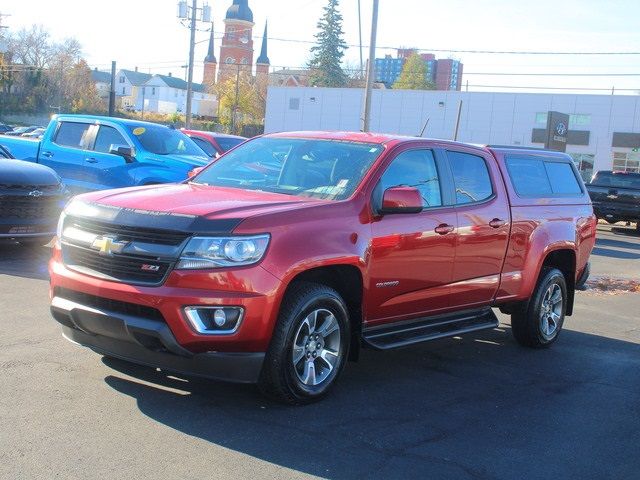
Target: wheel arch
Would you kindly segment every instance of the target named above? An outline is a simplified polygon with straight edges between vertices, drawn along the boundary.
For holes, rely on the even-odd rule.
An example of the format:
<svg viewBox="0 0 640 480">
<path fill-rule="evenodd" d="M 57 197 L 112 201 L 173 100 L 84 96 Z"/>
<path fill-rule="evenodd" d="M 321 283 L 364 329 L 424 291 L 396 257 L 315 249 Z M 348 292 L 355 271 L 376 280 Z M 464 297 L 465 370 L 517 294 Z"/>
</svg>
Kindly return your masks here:
<svg viewBox="0 0 640 480">
<path fill-rule="evenodd" d="M 322 284 L 330 287 L 337 291 L 346 303 L 351 324 L 350 352 L 349 359 L 356 361 L 359 356 L 363 316 L 363 276 L 359 267 L 351 264 L 331 264 L 333 265 L 317 266 L 296 273 L 287 284 L 282 298 L 286 297 L 293 285 L 299 282 L 310 282 Z"/>
</svg>

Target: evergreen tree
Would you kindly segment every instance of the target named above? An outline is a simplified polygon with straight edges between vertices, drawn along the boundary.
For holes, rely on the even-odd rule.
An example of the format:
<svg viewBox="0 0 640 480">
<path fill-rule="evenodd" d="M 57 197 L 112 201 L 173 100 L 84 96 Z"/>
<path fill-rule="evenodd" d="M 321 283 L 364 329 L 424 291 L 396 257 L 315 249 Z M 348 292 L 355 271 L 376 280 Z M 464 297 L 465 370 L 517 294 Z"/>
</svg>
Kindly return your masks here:
<svg viewBox="0 0 640 480">
<path fill-rule="evenodd" d="M 311 86 L 332 87 L 343 87 L 347 85 L 349 79 L 341 67 L 341 61 L 347 46 L 343 38 L 344 34 L 342 27 L 343 18 L 338 9 L 339 0 L 329 0 L 324 12 L 317 25 L 318 31 L 315 36 L 318 44 L 311 48 L 312 58 L 309 63 L 310 71 L 310 82 Z"/>
<path fill-rule="evenodd" d="M 436 86 L 426 78 L 426 65 L 423 59 L 416 53 L 414 53 L 408 58 L 403 67 L 401 74 L 393 85 L 394 89 L 428 90 L 435 90 Z"/>
</svg>

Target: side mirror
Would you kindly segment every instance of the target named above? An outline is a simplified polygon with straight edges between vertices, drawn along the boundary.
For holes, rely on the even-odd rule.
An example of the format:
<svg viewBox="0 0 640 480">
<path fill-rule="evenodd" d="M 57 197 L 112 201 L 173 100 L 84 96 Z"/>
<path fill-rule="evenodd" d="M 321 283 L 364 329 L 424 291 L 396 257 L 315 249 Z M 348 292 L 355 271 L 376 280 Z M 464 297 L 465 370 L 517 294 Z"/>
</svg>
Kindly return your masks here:
<svg viewBox="0 0 640 480">
<path fill-rule="evenodd" d="M 381 209 L 379 213 L 384 214 L 407 213 L 418 213 L 422 211 L 423 207 L 422 198 L 418 189 L 414 187 L 402 186 L 395 187 L 392 187 L 384 191 Z"/>
<path fill-rule="evenodd" d="M 189 179 L 194 177 L 200 173 L 205 167 L 196 167 L 188 172 L 188 177 Z"/>
<path fill-rule="evenodd" d="M 133 148 L 127 145 L 115 145 L 110 145 L 109 153 L 111 154 L 118 155 L 124 157 L 127 162 L 132 162 L 135 156 L 135 152 Z"/>
</svg>

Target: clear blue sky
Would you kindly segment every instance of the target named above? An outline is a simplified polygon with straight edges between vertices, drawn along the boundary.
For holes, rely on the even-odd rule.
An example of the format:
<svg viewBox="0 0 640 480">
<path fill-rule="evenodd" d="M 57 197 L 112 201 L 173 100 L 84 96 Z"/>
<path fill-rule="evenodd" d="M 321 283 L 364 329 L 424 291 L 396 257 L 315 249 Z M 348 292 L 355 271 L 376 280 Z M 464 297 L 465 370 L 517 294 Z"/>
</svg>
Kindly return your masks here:
<svg viewBox="0 0 640 480">
<path fill-rule="evenodd" d="M 538 0 L 533 2 L 520 0 L 449 0 L 445 2 L 433 0 L 380 0 L 380 15 L 378 45 L 382 47 L 410 46 L 425 49 L 458 49 L 564 51 L 640 51 L 640 0 Z M 183 75 L 188 53 L 188 32 L 176 18 L 176 2 L 172 0 L 0 0 L 0 13 L 12 14 L 3 21 L 13 30 L 37 23 L 44 25 L 57 40 L 72 35 L 82 43 L 85 57 L 91 65 L 106 69 L 113 58 L 120 67 L 132 68 L 136 66 L 145 71 Z M 269 56 L 274 67 L 294 67 L 304 65 L 309 57 L 310 44 L 281 41 L 275 38 L 312 41 L 316 23 L 327 0 L 249 0 L 256 23 L 253 36 L 261 36 L 265 19 L 269 19 Z M 495 55 L 441 52 L 437 56 L 461 59 L 468 73 L 504 72 L 543 73 L 640 73 L 640 56 L 551 56 Z M 640 77 L 512 77 L 465 75 L 463 79 L 473 85 L 506 85 L 619 88 L 640 89 Z M 357 0 L 341 0 L 347 44 L 358 44 Z M 231 0 L 211 0 L 217 32 L 223 30 L 222 18 Z M 363 42 L 369 44 L 371 0 L 361 0 L 363 19 Z M 201 78 L 200 70 L 205 53 L 207 33 L 198 33 L 199 42 L 196 52 L 196 79 Z M 345 61 L 351 66 L 358 67 L 358 48 L 349 48 Z M 395 52 L 380 47 L 377 56 Z M 261 40 L 255 37 L 257 51 Z"/>
</svg>

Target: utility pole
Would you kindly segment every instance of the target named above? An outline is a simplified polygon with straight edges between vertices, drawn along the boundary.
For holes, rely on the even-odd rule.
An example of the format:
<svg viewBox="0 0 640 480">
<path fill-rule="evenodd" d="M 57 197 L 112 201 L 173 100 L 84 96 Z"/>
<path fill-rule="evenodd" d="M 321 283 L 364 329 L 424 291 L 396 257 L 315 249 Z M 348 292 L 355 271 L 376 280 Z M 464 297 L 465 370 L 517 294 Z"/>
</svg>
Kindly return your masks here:
<svg viewBox="0 0 640 480">
<path fill-rule="evenodd" d="M 112 60 L 111 67 L 111 79 L 109 99 L 108 115 L 113 118 L 115 111 L 115 102 L 116 96 L 115 89 L 116 67 L 116 62 Z"/>
<path fill-rule="evenodd" d="M 366 81 L 362 116 L 361 121 L 361 131 L 368 132 L 370 128 L 370 121 L 371 99 L 374 70 L 376 37 L 377 33 L 378 7 L 379 0 L 373 0 L 373 7 L 372 20 L 371 35 L 369 57 L 367 68 Z"/>
<path fill-rule="evenodd" d="M 188 71 L 186 107 L 186 114 L 185 125 L 187 129 L 191 129 L 192 109 L 193 85 L 193 68 L 195 44 L 196 21 L 197 7 L 197 0 L 192 0 L 191 20 L 190 29 L 190 45 L 189 54 Z"/>
<path fill-rule="evenodd" d="M 187 82 L 186 114 L 185 123 L 186 129 L 191 127 L 193 88 L 193 76 L 195 41 L 196 27 L 197 21 L 200 21 L 209 23 L 211 20 L 211 7 L 205 3 L 201 9 L 198 9 L 197 0 L 193 0 L 190 9 L 186 0 L 180 0 L 178 3 L 178 18 L 182 20 L 188 20 L 190 32 L 189 55 Z"/>
<path fill-rule="evenodd" d="M 239 90 L 240 72 L 240 68 L 241 64 L 237 62 L 237 68 L 235 88 L 235 97 L 234 104 L 232 112 L 231 125 L 231 134 L 236 134 L 236 123 L 237 123 L 236 119 L 238 107 L 239 97 Z"/>
<path fill-rule="evenodd" d="M 362 75 L 364 70 L 363 56 L 362 35 L 361 9 L 361 1 L 359 0 L 357 1 L 358 11 L 358 21 L 359 43 L 359 47 L 360 69 L 360 75 Z"/>
</svg>

